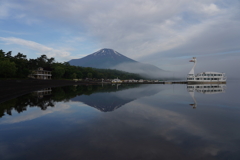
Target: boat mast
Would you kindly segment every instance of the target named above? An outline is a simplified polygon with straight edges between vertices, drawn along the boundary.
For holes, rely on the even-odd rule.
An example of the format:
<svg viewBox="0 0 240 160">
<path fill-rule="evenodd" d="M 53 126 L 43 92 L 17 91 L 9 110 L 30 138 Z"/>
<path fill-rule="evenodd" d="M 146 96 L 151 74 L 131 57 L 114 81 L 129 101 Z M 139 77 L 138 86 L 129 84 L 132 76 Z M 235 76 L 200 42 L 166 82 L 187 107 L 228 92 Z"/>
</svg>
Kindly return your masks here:
<svg viewBox="0 0 240 160">
<path fill-rule="evenodd" d="M 192 57 L 194 58 L 188 62 L 194 62 L 194 64 L 192 68 L 189 73 L 189 75 L 195 76 L 194 75 L 194 70 L 197 62 L 196 57 Z"/>
</svg>

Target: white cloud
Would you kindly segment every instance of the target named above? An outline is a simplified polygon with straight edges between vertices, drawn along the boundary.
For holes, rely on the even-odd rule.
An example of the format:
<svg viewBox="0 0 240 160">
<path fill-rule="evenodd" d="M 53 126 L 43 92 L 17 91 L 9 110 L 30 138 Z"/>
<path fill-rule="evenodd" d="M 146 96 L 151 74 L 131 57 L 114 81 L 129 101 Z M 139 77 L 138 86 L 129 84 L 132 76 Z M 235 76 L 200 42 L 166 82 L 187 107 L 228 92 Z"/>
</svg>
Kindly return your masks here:
<svg viewBox="0 0 240 160">
<path fill-rule="evenodd" d="M 203 11 L 209 14 L 213 14 L 219 11 L 220 11 L 218 7 L 214 4 L 213 3 L 207 6 L 205 6 L 203 7 Z"/>
<path fill-rule="evenodd" d="M 9 16 L 9 5 L 5 3 L 1 3 L 0 1 L 0 19 L 3 19 Z"/>
<path fill-rule="evenodd" d="M 13 37 L 3 38 L 5 37 L 0 37 L 0 41 L 1 41 L 5 42 L 6 46 L 8 44 L 15 44 L 27 47 L 36 51 L 37 54 L 40 55 L 44 54 L 50 57 L 56 57 L 62 59 L 68 59 L 70 55 L 70 53 L 66 51 L 57 49 L 52 49 L 54 48 L 48 47 L 46 46 L 35 42 L 22 39 Z"/>
<path fill-rule="evenodd" d="M 171 63 L 171 60 L 167 61 L 169 57 L 198 56 L 240 50 L 239 45 L 240 41 L 238 34 L 238 27 L 240 22 L 239 13 L 240 2 L 236 0 L 230 2 L 225 0 L 203 0 L 199 1 L 185 0 L 130 0 L 114 1 L 104 0 L 100 1 L 96 0 L 82 0 L 76 1 L 54 0 L 50 1 L 46 0 L 37 1 L 25 0 L 20 4 L 17 0 L 13 1 L 18 7 L 10 12 L 17 22 L 20 20 L 26 22 L 25 24 L 32 25 L 38 23 L 41 33 L 48 37 L 49 31 L 57 29 L 60 38 L 61 42 L 52 42 L 55 43 L 61 43 L 68 48 L 73 48 L 71 57 L 65 56 L 67 58 L 80 58 L 79 55 L 84 55 L 89 54 L 100 48 L 111 48 L 131 58 L 145 62 L 154 62 L 153 64 L 160 66 L 160 58 L 163 62 L 161 66 Z M 48 47 L 44 49 L 57 56 L 53 48 Z M 68 38 L 74 35 L 75 39 Z M 69 50 L 63 48 L 63 52 Z M 50 46 L 60 46 L 54 44 Z M 60 56 L 64 57 L 65 53 L 64 54 Z M 44 32 L 46 28 L 47 32 Z"/>
</svg>

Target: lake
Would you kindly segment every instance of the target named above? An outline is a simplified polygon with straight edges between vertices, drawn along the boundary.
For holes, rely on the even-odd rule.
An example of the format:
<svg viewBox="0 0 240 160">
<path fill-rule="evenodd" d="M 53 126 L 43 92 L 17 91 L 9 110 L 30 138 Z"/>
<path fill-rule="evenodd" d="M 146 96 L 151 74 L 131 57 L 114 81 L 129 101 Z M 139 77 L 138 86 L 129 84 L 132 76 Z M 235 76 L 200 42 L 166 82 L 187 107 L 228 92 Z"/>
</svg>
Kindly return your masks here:
<svg viewBox="0 0 240 160">
<path fill-rule="evenodd" d="M 202 85 L 188 86 L 185 84 L 172 84 L 120 85 L 69 86 L 56 88 L 48 88 L 28 94 L 0 104 L 0 159 L 3 160 L 44 160 L 60 159 L 87 160 L 157 160 L 162 159 L 178 160 L 185 159 L 198 160 L 202 159 L 207 160 L 240 160 L 240 85 L 239 81 L 230 81 L 225 85 Z"/>
</svg>

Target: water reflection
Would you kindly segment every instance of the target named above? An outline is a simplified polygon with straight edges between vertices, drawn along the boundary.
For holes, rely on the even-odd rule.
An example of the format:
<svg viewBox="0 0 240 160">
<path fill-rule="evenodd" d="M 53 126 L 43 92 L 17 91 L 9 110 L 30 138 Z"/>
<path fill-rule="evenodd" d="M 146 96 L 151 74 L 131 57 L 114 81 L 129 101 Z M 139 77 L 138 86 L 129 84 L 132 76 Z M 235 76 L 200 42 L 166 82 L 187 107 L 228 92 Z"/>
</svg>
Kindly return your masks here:
<svg viewBox="0 0 240 160">
<path fill-rule="evenodd" d="M 116 93 L 116 89 L 114 92 L 96 93 L 94 93 L 90 95 L 81 95 L 71 99 L 71 101 L 77 102 L 81 102 L 87 104 L 87 105 L 95 108 L 103 112 L 110 112 L 115 110 L 128 103 L 140 98 L 148 96 L 151 96 L 159 92 L 161 90 L 151 85 L 141 85 L 141 87 L 138 86 L 140 85 L 133 85 L 133 88 L 129 88 L 126 90 L 118 90 L 122 87 L 124 87 L 124 85 L 120 85 L 116 84 L 118 85 L 112 85 L 117 87 L 118 91 Z"/>
<path fill-rule="evenodd" d="M 196 109 L 197 105 L 197 102 L 194 95 L 194 92 L 196 92 L 204 94 L 213 94 L 224 93 L 226 88 L 226 84 L 190 84 L 192 85 L 187 85 L 187 89 L 193 99 L 194 103 L 193 103 L 189 105 L 193 107 L 193 109 Z"/>
<path fill-rule="evenodd" d="M 12 111 L 14 110 L 20 113 L 27 110 L 28 107 L 38 107 L 42 109 L 40 110 L 45 110 L 49 107 L 54 107 L 57 102 L 66 102 L 71 101 L 78 102 L 82 102 L 103 112 L 113 111 L 121 106 L 134 100 L 145 96 L 149 96 L 157 93 L 158 90 L 151 89 L 147 87 L 136 88 L 140 85 L 106 85 L 101 86 L 93 85 L 88 85 L 86 86 L 82 85 L 80 86 L 69 86 L 54 88 L 46 88 L 11 100 L 0 104 L 0 117 L 1 117 L 7 114 L 12 116 Z"/>
<path fill-rule="evenodd" d="M 0 154 L 1 160 L 7 160 L 11 159 L 26 160 L 56 159 L 91 160 L 107 159 L 122 160 L 149 159 L 153 160 L 166 159 L 177 160 L 181 159 L 188 160 L 197 160 L 201 159 L 208 160 L 228 160 L 226 159 L 236 160 L 240 159 L 240 110 L 239 106 L 240 102 L 238 97 L 240 88 L 240 83 L 232 84 L 228 83 L 227 93 L 219 94 L 202 94 L 196 91 L 195 94 L 199 106 L 198 110 L 193 110 L 187 105 L 191 99 L 185 85 L 157 85 L 123 86 L 125 85 L 115 86 L 76 86 L 57 88 L 52 88 L 50 94 L 45 94 L 40 98 L 32 93 L 25 97 L 25 103 L 29 103 L 29 96 L 35 97 L 39 101 L 52 101 L 55 107 L 49 107 L 42 112 L 39 107 L 28 107 L 26 111 L 20 114 L 13 112 L 12 116 L 5 116 L 0 119 Z M 102 112 L 102 107 L 111 110 L 115 110 L 112 112 Z M 114 107 L 122 105 L 117 111 Z M 93 108 L 94 105 L 97 109 Z"/>
<path fill-rule="evenodd" d="M 39 90 L 32 93 L 34 94 L 39 98 L 43 98 L 43 96 L 50 95 L 51 95 L 52 89 L 50 88 L 46 88 Z"/>
</svg>

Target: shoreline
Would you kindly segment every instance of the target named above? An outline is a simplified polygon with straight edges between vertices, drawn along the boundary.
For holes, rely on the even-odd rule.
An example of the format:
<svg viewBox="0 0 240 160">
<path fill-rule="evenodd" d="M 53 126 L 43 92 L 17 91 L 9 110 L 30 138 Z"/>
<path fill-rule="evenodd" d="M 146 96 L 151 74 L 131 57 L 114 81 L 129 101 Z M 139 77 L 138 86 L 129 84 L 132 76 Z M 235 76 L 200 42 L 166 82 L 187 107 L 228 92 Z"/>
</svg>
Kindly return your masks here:
<svg viewBox="0 0 240 160">
<path fill-rule="evenodd" d="M 102 82 L 92 81 L 84 81 L 64 80 L 54 80 L 56 79 L 50 80 L 45 80 L 27 79 L 11 79 L 7 80 L 0 80 L 0 104 L 11 99 L 39 90 L 46 88 L 51 88 L 64 86 L 75 85 L 97 85 L 102 84 Z M 186 82 L 169 82 L 165 81 L 167 82 L 149 82 L 139 83 L 134 82 L 126 83 L 126 82 L 121 84 L 186 84 Z M 110 82 L 103 82 L 103 84 L 113 84 Z"/>
<path fill-rule="evenodd" d="M 86 85 L 90 83 L 81 82 L 77 82 L 70 80 L 44 80 L 26 79 L 21 79 L 15 80 L 17 79 L 13 80 L 0 80 L 0 104 L 11 99 L 27 94 L 31 92 L 32 92 L 46 88 L 51 88 L 64 86 L 73 85 Z"/>
</svg>

